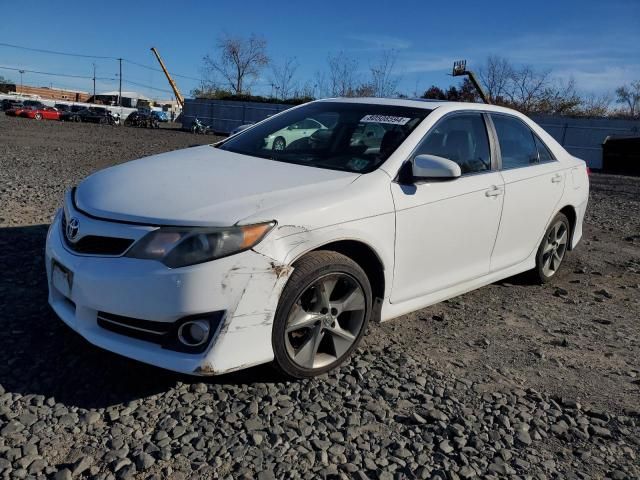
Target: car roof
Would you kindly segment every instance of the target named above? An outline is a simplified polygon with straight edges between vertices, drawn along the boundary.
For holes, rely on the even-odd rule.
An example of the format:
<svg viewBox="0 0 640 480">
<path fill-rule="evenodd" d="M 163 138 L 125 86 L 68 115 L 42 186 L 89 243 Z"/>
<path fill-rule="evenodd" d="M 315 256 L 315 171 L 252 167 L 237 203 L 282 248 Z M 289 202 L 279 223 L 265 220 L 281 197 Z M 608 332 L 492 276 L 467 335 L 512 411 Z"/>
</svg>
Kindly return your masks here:
<svg viewBox="0 0 640 480">
<path fill-rule="evenodd" d="M 520 115 L 515 110 L 490 104 L 466 102 L 456 102 L 443 100 L 423 99 L 384 98 L 372 97 L 337 97 L 318 100 L 315 102 L 331 102 L 350 103 L 369 104 L 408 107 L 431 110 L 441 107 L 447 107 L 452 110 L 479 110 L 513 114 Z"/>
</svg>

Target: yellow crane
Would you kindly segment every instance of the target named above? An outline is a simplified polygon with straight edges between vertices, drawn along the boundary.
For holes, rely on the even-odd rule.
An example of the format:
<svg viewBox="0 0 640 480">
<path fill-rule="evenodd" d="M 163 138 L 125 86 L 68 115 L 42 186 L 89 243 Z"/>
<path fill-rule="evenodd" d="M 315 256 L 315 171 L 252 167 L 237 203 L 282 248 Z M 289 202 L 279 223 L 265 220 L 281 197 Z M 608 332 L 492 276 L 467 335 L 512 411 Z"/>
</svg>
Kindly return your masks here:
<svg viewBox="0 0 640 480">
<path fill-rule="evenodd" d="M 184 108 L 184 98 L 180 92 L 175 82 L 170 75 L 164 63 L 155 47 L 151 47 L 151 50 L 155 55 L 173 91 L 180 108 Z"/>
</svg>

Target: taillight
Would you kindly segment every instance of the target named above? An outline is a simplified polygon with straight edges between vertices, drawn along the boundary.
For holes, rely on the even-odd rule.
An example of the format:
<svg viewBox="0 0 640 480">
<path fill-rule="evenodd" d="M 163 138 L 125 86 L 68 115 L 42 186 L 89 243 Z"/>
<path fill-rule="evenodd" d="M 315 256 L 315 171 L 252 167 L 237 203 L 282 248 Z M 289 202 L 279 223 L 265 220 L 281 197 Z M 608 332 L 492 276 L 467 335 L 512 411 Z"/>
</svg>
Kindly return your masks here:
<svg viewBox="0 0 640 480">
<path fill-rule="evenodd" d="M 591 171 L 589 167 L 586 167 L 586 170 L 587 176 L 591 176 Z"/>
</svg>

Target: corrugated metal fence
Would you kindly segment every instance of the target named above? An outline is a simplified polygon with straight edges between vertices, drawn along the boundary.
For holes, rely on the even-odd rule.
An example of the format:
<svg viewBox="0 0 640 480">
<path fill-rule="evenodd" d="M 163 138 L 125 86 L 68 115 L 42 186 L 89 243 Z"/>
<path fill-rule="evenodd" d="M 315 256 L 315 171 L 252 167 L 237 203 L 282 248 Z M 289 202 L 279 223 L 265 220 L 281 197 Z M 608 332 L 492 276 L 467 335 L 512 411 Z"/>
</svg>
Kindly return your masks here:
<svg viewBox="0 0 640 480">
<path fill-rule="evenodd" d="M 227 134 L 240 125 L 257 122 L 291 107 L 292 105 L 222 100 L 186 99 L 182 114 L 182 124 L 184 128 L 190 128 L 196 117 L 210 127 L 214 132 Z"/>
<path fill-rule="evenodd" d="M 532 116 L 531 118 L 542 127 L 573 155 L 586 161 L 590 168 L 601 169 L 603 165 L 602 144 L 607 136 L 635 136 L 640 135 L 640 120 L 631 120 L 600 118 L 596 119 L 555 116 Z"/>
<path fill-rule="evenodd" d="M 598 169 L 602 168 L 602 144 L 607 136 L 625 136 L 640 135 L 640 121 L 602 118 L 598 119 L 576 118 L 557 116 L 531 116 L 540 125 L 573 155 L 586 161 L 591 168 Z M 183 127 L 189 128 L 196 118 L 211 127 L 213 131 L 226 134 L 238 126 L 249 123 L 254 123 L 291 107 L 291 105 L 219 100 L 186 99 L 182 115 Z"/>
</svg>

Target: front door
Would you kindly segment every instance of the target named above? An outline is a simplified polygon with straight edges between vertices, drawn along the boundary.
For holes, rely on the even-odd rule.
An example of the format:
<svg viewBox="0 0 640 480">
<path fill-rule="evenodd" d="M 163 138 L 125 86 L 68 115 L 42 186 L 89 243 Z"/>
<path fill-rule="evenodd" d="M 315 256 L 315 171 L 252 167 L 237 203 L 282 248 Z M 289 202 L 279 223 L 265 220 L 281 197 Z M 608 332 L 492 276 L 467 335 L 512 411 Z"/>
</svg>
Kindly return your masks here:
<svg viewBox="0 0 640 480">
<path fill-rule="evenodd" d="M 413 155 L 432 154 L 451 159 L 460 165 L 463 174 L 460 178 L 444 181 L 430 181 L 408 185 L 392 182 L 392 192 L 396 208 L 396 224 L 395 267 L 391 303 L 399 303 L 438 291 L 489 273 L 491 253 L 496 239 L 503 201 L 503 183 L 501 175 L 494 167 L 484 115 L 478 112 L 453 114 L 443 118 L 429 131 Z"/>
</svg>

